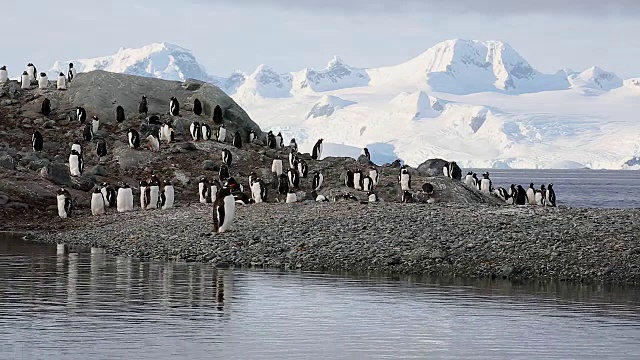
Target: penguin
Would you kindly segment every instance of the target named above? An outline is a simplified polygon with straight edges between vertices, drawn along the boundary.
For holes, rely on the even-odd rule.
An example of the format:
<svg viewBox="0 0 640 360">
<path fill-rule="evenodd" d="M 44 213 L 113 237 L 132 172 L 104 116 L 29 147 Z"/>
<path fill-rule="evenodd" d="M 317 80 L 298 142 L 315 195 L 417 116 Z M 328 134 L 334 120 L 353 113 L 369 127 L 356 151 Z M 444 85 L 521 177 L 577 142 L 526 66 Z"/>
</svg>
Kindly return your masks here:
<svg viewBox="0 0 640 360">
<path fill-rule="evenodd" d="M 333 201 L 346 200 L 359 201 L 359 199 L 355 196 L 349 193 L 344 193 L 344 194 L 336 196 Z"/>
<path fill-rule="evenodd" d="M 276 149 L 276 139 L 272 132 L 273 131 L 269 131 L 267 135 L 267 146 L 271 149 Z"/>
<path fill-rule="evenodd" d="M 230 167 L 232 163 L 233 159 L 233 156 L 231 152 L 227 149 L 223 149 L 222 152 L 222 159 L 223 163 Z"/>
<path fill-rule="evenodd" d="M 128 135 L 127 133 L 128 139 L 129 147 L 133 149 L 138 149 L 140 146 L 140 135 L 135 129 L 131 128 L 128 131 Z"/>
<path fill-rule="evenodd" d="M 308 167 L 307 163 L 303 160 L 300 160 L 297 165 L 298 171 L 302 179 L 303 178 L 307 178 L 308 176 Z"/>
<path fill-rule="evenodd" d="M 193 109 L 193 113 L 197 116 L 200 116 L 202 113 L 202 105 L 199 99 L 195 98 L 197 99 L 194 99 Z"/>
<path fill-rule="evenodd" d="M 122 212 L 133 211 L 133 195 L 132 190 L 127 183 L 122 183 L 117 193 L 117 197 L 116 204 L 118 212 Z"/>
<path fill-rule="evenodd" d="M 218 105 L 215 106 L 213 113 L 213 122 L 216 124 L 222 124 L 223 120 L 223 113 L 221 107 Z"/>
<path fill-rule="evenodd" d="M 147 141 L 147 146 L 151 152 L 158 152 L 160 149 L 160 145 L 159 140 L 155 134 L 149 134 L 146 139 Z"/>
<path fill-rule="evenodd" d="M 148 108 L 147 99 L 146 95 L 142 95 L 141 101 L 140 101 L 138 110 L 139 112 L 139 114 L 145 114 L 145 118 L 147 116 L 148 112 Z"/>
<path fill-rule="evenodd" d="M 502 187 L 500 187 L 498 188 L 493 190 L 493 193 L 501 200 L 505 202 L 508 202 L 511 198 L 511 197 L 506 189 Z"/>
<path fill-rule="evenodd" d="M 296 142 L 295 138 L 292 138 L 289 144 L 290 149 L 295 152 L 297 153 L 298 151 L 298 146 Z"/>
<path fill-rule="evenodd" d="M 92 195 L 90 204 L 91 208 L 91 211 L 92 215 L 96 216 L 97 215 L 101 215 L 105 214 L 105 200 L 102 193 L 100 189 L 96 187 L 93 192 Z"/>
<path fill-rule="evenodd" d="M 179 114 L 179 103 L 176 97 L 171 97 L 170 101 L 169 110 L 170 115 L 174 116 L 178 116 Z"/>
<path fill-rule="evenodd" d="M 165 141 L 169 144 L 173 139 L 174 141 L 174 132 L 172 127 L 168 123 L 164 123 L 161 127 L 159 133 L 160 131 L 160 140 Z"/>
<path fill-rule="evenodd" d="M 65 219 L 71 216 L 73 208 L 73 202 L 70 193 L 64 188 L 60 188 L 57 192 L 57 202 L 58 214 L 60 218 Z"/>
<path fill-rule="evenodd" d="M 6 69 L 6 66 L 2 65 L 4 66 L 0 67 L 0 85 L 2 85 L 8 81 L 8 73 Z"/>
<path fill-rule="evenodd" d="M 249 186 L 258 178 L 257 174 L 253 171 L 249 174 L 248 180 Z"/>
<path fill-rule="evenodd" d="M 253 143 L 256 138 L 256 135 L 254 130 L 252 128 L 249 132 L 249 143 Z"/>
<path fill-rule="evenodd" d="M 21 89 L 29 89 L 30 87 L 30 79 L 28 74 L 26 70 L 22 73 L 21 80 Z"/>
<path fill-rule="evenodd" d="M 322 195 L 317 195 L 315 199 L 316 202 L 328 202 L 329 200 L 326 196 Z"/>
<path fill-rule="evenodd" d="M 75 141 L 72 145 L 71 150 L 74 151 L 72 150 L 78 151 L 76 152 L 82 156 L 83 153 L 82 148 L 82 147 L 79 142 L 80 141 Z"/>
<path fill-rule="evenodd" d="M 148 187 L 149 187 L 147 180 L 143 180 L 139 182 L 140 198 L 140 207 L 141 209 L 145 209 L 148 205 L 150 202 L 150 191 L 148 191 Z"/>
<path fill-rule="evenodd" d="M 45 116 L 49 116 L 51 112 L 51 104 L 49 99 L 45 97 L 41 105 L 41 113 Z"/>
<path fill-rule="evenodd" d="M 197 141 L 202 138 L 202 134 L 201 127 L 199 123 L 200 122 L 192 122 L 190 126 L 190 133 L 193 140 L 193 141 Z"/>
<path fill-rule="evenodd" d="M 92 125 L 93 133 L 95 133 L 98 131 L 100 123 L 100 121 L 98 117 L 94 115 L 92 118 Z"/>
<path fill-rule="evenodd" d="M 226 140 L 226 135 L 227 131 L 223 124 L 221 124 L 217 130 L 216 137 L 217 141 L 219 142 L 223 142 L 223 144 Z"/>
<path fill-rule="evenodd" d="M 371 160 L 371 156 L 369 151 L 367 147 L 363 148 L 361 155 L 364 155 L 369 161 Z"/>
<path fill-rule="evenodd" d="M 536 205 L 535 192 L 534 184 L 532 183 L 530 183 L 530 185 L 528 189 L 526 191 L 527 201 L 529 205 Z"/>
<path fill-rule="evenodd" d="M 407 190 L 404 190 L 402 195 L 401 202 L 406 203 L 411 203 L 413 202 L 413 198 L 411 192 Z"/>
<path fill-rule="evenodd" d="M 291 168 L 287 171 L 287 175 L 289 182 L 289 187 L 292 188 L 298 188 L 299 186 L 299 175 L 297 170 L 293 168 Z"/>
<path fill-rule="evenodd" d="M 356 190 L 362 190 L 362 172 L 359 170 L 358 170 L 353 173 L 353 188 Z"/>
<path fill-rule="evenodd" d="M 293 203 L 297 202 L 297 195 L 291 188 L 287 194 L 286 199 L 286 203 Z"/>
<path fill-rule="evenodd" d="M 116 121 L 117 123 L 121 123 L 125 121 L 125 114 L 124 109 L 122 106 L 118 105 L 116 108 Z"/>
<path fill-rule="evenodd" d="M 297 166 L 298 159 L 297 154 L 298 153 L 293 150 L 292 149 L 289 153 L 288 157 L 289 161 L 289 167 L 294 168 L 298 167 Z"/>
<path fill-rule="evenodd" d="M 233 177 L 230 177 L 224 181 L 224 186 L 222 187 L 226 187 L 229 188 L 232 193 L 236 191 L 244 192 L 244 187 L 236 181 Z"/>
<path fill-rule="evenodd" d="M 209 181 L 204 176 L 200 178 L 198 186 L 199 192 L 199 199 L 200 203 L 209 203 L 211 200 L 211 196 L 210 192 L 211 190 Z"/>
<path fill-rule="evenodd" d="M 27 72 L 29 77 L 29 81 L 36 81 L 37 79 L 37 70 L 34 64 L 30 63 L 29 63 L 27 67 Z"/>
<path fill-rule="evenodd" d="M 535 192 L 535 204 L 540 206 L 544 206 L 545 205 L 545 201 L 546 189 L 544 184 L 542 184 L 540 189 L 536 189 Z"/>
<path fill-rule="evenodd" d="M 424 183 L 422 187 L 423 192 L 428 195 L 433 195 L 434 191 L 435 191 L 434 186 L 430 183 Z"/>
<path fill-rule="evenodd" d="M 316 160 L 320 160 L 322 155 L 323 145 L 323 140 L 322 138 L 318 140 L 314 146 L 312 152 L 312 159 Z"/>
<path fill-rule="evenodd" d="M 147 189 L 149 196 L 149 201 L 145 209 L 150 210 L 157 209 L 161 203 L 159 195 L 160 195 L 160 182 L 156 179 L 152 179 L 149 183 Z"/>
<path fill-rule="evenodd" d="M 111 208 L 116 206 L 117 196 L 115 189 L 111 186 L 109 185 L 105 182 L 103 182 L 100 186 L 100 190 L 102 194 L 105 201 L 105 206 L 109 207 Z"/>
<path fill-rule="evenodd" d="M 150 125 L 162 125 L 162 123 L 160 121 L 160 117 L 157 115 L 152 115 L 147 119 L 147 123 Z"/>
<path fill-rule="evenodd" d="M 221 184 L 220 183 L 217 179 L 213 179 L 210 183 L 210 188 L 211 200 L 212 204 L 215 200 L 218 192 L 221 188 Z"/>
<path fill-rule="evenodd" d="M 96 146 L 96 153 L 99 159 L 107 155 L 107 150 L 106 143 L 103 139 L 99 140 Z"/>
<path fill-rule="evenodd" d="M 43 138 L 41 134 L 38 130 L 35 130 L 32 135 L 32 145 L 33 151 L 38 152 L 42 151 L 43 149 Z"/>
<path fill-rule="evenodd" d="M 86 122 L 86 116 L 87 118 L 86 110 L 82 107 L 78 106 L 76 109 L 76 119 L 79 120 L 80 123 L 83 124 Z"/>
<path fill-rule="evenodd" d="M 527 200 L 526 192 L 522 186 L 518 184 L 515 197 L 515 204 L 518 205 L 525 205 Z"/>
<path fill-rule="evenodd" d="M 406 191 L 411 190 L 411 176 L 407 169 L 405 168 L 402 169 L 398 179 L 401 186 L 401 190 Z"/>
<path fill-rule="evenodd" d="M 481 190 L 480 188 L 481 192 L 486 193 L 488 194 L 492 192 L 492 183 L 489 177 L 489 173 L 487 172 L 486 171 L 483 175 L 483 179 L 481 181 L 481 186 L 480 184 Z"/>
<path fill-rule="evenodd" d="M 233 146 L 234 146 L 239 149 L 242 147 L 242 142 L 241 135 L 239 131 L 236 131 L 233 137 Z"/>
<path fill-rule="evenodd" d="M 272 163 L 271 172 L 276 174 L 276 176 L 279 176 L 283 174 L 283 167 L 282 160 L 278 158 L 274 159 Z"/>
<path fill-rule="evenodd" d="M 284 195 L 288 193 L 289 191 L 289 180 L 287 175 L 285 174 L 280 174 L 278 178 L 278 190 L 279 194 Z"/>
<path fill-rule="evenodd" d="M 77 152 L 76 150 L 72 150 L 69 159 L 70 174 L 75 177 L 80 176 L 82 175 L 83 171 L 83 167 L 84 167 L 82 155 Z"/>
<path fill-rule="evenodd" d="M 475 185 L 473 179 L 473 174 L 475 174 L 471 171 L 469 171 L 466 175 L 464 181 L 465 185 L 466 185 L 469 187 L 475 187 Z"/>
<path fill-rule="evenodd" d="M 283 137 L 280 131 L 275 137 L 276 143 L 276 149 L 280 149 L 284 147 L 283 144 Z"/>
<path fill-rule="evenodd" d="M 367 194 L 368 198 L 368 202 L 373 203 L 371 202 L 376 202 L 378 201 L 378 197 L 376 193 L 369 191 Z"/>
<path fill-rule="evenodd" d="M 212 131 L 211 127 L 207 124 L 206 123 L 202 123 L 200 128 L 201 134 L 203 140 L 207 141 L 211 140 L 212 136 Z"/>
<path fill-rule="evenodd" d="M 246 194 L 243 192 L 237 191 L 231 192 L 234 197 L 235 204 L 246 205 L 255 203 L 255 200 L 251 198 Z"/>
<path fill-rule="evenodd" d="M 266 202 L 267 192 L 266 186 L 262 180 L 258 178 L 253 180 L 250 184 L 251 193 L 252 195 L 252 199 L 256 202 L 254 203 L 259 203 Z"/>
<path fill-rule="evenodd" d="M 222 164 L 219 169 L 219 179 L 222 181 L 224 181 L 230 178 L 230 174 L 229 169 L 226 164 Z"/>
<path fill-rule="evenodd" d="M 86 124 L 83 131 L 83 139 L 86 141 L 91 141 L 93 138 L 94 133 L 92 124 Z"/>
<path fill-rule="evenodd" d="M 553 184 L 548 184 L 546 191 L 545 206 L 556 207 L 556 195 L 554 190 L 553 189 Z"/>
<path fill-rule="evenodd" d="M 69 83 L 71 83 L 75 77 L 76 73 L 76 71 L 73 63 L 69 63 L 67 77 Z"/>
<path fill-rule="evenodd" d="M 44 89 L 48 88 L 48 77 L 46 73 L 42 72 L 39 74 L 38 83 L 39 89 Z"/>
<path fill-rule="evenodd" d="M 475 173 L 473 173 L 472 178 L 473 187 L 479 191 L 481 190 L 481 181 L 477 178 L 477 174 Z"/>
<path fill-rule="evenodd" d="M 372 180 L 374 186 L 378 186 L 379 176 L 377 169 L 375 167 L 371 167 L 369 171 L 369 176 Z"/>
<path fill-rule="evenodd" d="M 373 189 L 373 182 L 371 178 L 367 175 L 364 175 L 364 178 L 363 176 L 361 181 L 362 185 L 362 191 L 371 192 Z"/>
<path fill-rule="evenodd" d="M 214 233 L 222 233 L 229 230 L 234 219 L 236 205 L 234 196 L 231 194 L 230 189 L 224 187 L 220 189 L 213 205 L 213 229 Z"/>
<path fill-rule="evenodd" d="M 507 191 L 510 197 L 515 198 L 517 194 L 517 190 L 515 184 L 511 184 L 508 190 Z"/>
<path fill-rule="evenodd" d="M 350 188 L 353 188 L 354 186 L 354 175 L 352 171 L 350 170 L 346 170 L 345 181 L 345 185 Z"/>
<path fill-rule="evenodd" d="M 62 72 L 60 72 L 58 76 L 57 82 L 56 84 L 57 90 L 66 90 L 67 88 L 66 82 L 66 78 Z"/>
<path fill-rule="evenodd" d="M 460 180 L 462 179 L 462 172 L 460 168 L 455 161 L 451 161 L 453 162 L 448 163 L 447 176 L 451 178 L 451 179 Z"/>
<path fill-rule="evenodd" d="M 312 187 L 314 191 L 318 191 L 321 187 L 323 182 L 323 176 L 320 172 L 316 171 L 314 171 L 314 175 L 312 181 Z"/>
</svg>

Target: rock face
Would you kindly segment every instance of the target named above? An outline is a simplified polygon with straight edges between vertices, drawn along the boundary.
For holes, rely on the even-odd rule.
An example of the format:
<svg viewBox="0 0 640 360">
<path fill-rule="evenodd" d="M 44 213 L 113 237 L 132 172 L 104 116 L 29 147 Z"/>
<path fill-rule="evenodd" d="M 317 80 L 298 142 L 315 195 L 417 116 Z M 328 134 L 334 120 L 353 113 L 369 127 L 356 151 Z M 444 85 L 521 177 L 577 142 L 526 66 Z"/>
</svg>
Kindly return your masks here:
<svg viewBox="0 0 640 360">
<path fill-rule="evenodd" d="M 50 163 L 45 167 L 40 170 L 40 175 L 44 178 L 48 180 L 57 185 L 64 186 L 70 186 L 72 185 L 70 173 L 69 168 L 65 164 L 55 163 Z"/>
<path fill-rule="evenodd" d="M 441 159 L 429 159 L 424 162 L 417 167 L 418 172 L 423 175 L 428 176 L 443 176 L 443 167 L 447 165 L 448 161 Z"/>
</svg>

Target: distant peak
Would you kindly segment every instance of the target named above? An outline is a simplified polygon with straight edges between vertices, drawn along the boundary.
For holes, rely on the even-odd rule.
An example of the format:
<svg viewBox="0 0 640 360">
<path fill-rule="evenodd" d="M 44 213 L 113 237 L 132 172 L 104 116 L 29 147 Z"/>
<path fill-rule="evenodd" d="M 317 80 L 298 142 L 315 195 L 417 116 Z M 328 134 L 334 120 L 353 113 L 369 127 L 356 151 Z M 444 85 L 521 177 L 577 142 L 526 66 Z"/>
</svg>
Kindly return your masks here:
<svg viewBox="0 0 640 360">
<path fill-rule="evenodd" d="M 329 67 L 333 67 L 337 65 L 343 65 L 344 63 L 342 59 L 338 56 L 336 55 L 329 61 L 328 66 Z"/>
<path fill-rule="evenodd" d="M 179 52 L 192 53 L 192 51 L 174 44 L 166 42 L 161 42 L 159 43 L 153 43 L 143 46 L 139 48 L 128 48 L 120 47 L 117 53 L 130 52 L 141 52 L 152 53 L 164 51 L 175 52 Z"/>
</svg>

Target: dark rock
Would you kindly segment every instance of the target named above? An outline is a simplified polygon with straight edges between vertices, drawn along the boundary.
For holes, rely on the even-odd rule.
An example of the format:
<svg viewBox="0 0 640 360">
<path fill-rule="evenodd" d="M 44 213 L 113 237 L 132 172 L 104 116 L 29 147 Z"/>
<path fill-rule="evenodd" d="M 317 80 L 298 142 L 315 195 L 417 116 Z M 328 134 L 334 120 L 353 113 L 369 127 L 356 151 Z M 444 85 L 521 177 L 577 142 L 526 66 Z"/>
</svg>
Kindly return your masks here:
<svg viewBox="0 0 640 360">
<path fill-rule="evenodd" d="M 6 205 L 9 201 L 9 196 L 3 193 L 0 193 L 0 205 Z"/>
<path fill-rule="evenodd" d="M 105 167 L 101 165 L 95 165 L 87 171 L 88 176 L 89 175 L 100 176 L 106 176 L 109 174 L 108 173 Z"/>
<path fill-rule="evenodd" d="M 50 163 L 50 161 L 46 159 L 36 159 L 38 160 L 31 161 L 29 164 L 29 169 L 34 170 L 36 171 L 49 165 Z"/>
<path fill-rule="evenodd" d="M 443 176 L 443 167 L 447 165 L 448 161 L 441 159 L 430 159 L 425 161 L 417 167 L 418 172 L 422 175 L 427 176 Z"/>
<path fill-rule="evenodd" d="M 52 129 L 55 125 L 56 124 L 55 121 L 51 120 L 49 120 L 44 122 L 43 127 L 46 129 Z"/>
<path fill-rule="evenodd" d="M 397 265 L 401 264 L 401 258 L 398 256 L 394 256 L 388 259 L 387 260 L 387 265 Z"/>
<path fill-rule="evenodd" d="M 26 211 L 29 209 L 29 205 L 19 202 L 12 202 L 8 204 L 7 203 L 6 207 L 17 211 Z"/>
<path fill-rule="evenodd" d="M 204 160 L 202 163 L 202 168 L 207 171 L 215 171 L 219 170 L 219 168 L 213 160 Z"/>
<path fill-rule="evenodd" d="M 372 164 L 372 163 L 367 156 L 363 155 L 360 155 L 357 160 L 357 161 L 359 164 L 363 164 L 367 165 Z"/>
<path fill-rule="evenodd" d="M 15 161 L 11 156 L 7 155 L 2 155 L 4 156 L 0 156 L 0 167 L 10 170 L 15 170 L 16 166 Z"/>
<path fill-rule="evenodd" d="M 637 248 L 633 248 L 628 251 L 628 255 L 636 255 L 640 254 L 640 247 L 635 247 Z"/>
<path fill-rule="evenodd" d="M 40 170 L 40 176 L 48 180 L 57 185 L 64 186 L 71 186 L 72 184 L 70 173 L 68 166 L 64 164 L 56 163 L 51 163 L 41 169 Z"/>
<path fill-rule="evenodd" d="M 197 150 L 197 149 L 196 145 L 190 142 L 185 142 L 177 144 L 177 147 L 184 150 L 193 151 Z"/>
<path fill-rule="evenodd" d="M 95 178 L 92 176 L 82 176 L 84 177 L 75 178 L 73 179 L 73 183 L 72 187 L 75 189 L 87 192 L 92 190 L 94 187 L 96 183 Z"/>
</svg>

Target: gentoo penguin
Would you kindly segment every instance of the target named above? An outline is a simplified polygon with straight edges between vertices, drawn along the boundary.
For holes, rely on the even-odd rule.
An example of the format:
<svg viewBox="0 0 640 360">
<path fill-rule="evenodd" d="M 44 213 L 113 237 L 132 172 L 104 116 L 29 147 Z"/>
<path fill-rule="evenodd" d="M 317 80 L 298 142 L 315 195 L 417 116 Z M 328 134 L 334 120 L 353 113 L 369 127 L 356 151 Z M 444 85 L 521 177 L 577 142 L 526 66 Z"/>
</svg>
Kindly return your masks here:
<svg viewBox="0 0 640 360">
<path fill-rule="evenodd" d="M 508 194 L 513 198 L 515 198 L 517 194 L 516 184 L 511 184 L 509 188 L 510 189 L 507 189 Z"/>
<path fill-rule="evenodd" d="M 364 155 L 369 161 L 371 160 L 371 156 L 369 151 L 367 147 L 363 148 L 361 155 Z"/>
<path fill-rule="evenodd" d="M 271 172 L 276 174 L 276 176 L 279 176 L 283 174 L 283 166 L 282 161 L 279 157 L 275 159 L 274 159 L 272 163 Z"/>
<path fill-rule="evenodd" d="M 481 181 L 477 178 L 477 174 L 475 173 L 473 173 L 472 178 L 472 183 L 474 188 L 480 191 L 481 189 Z"/>
<path fill-rule="evenodd" d="M 312 187 L 314 191 L 318 191 L 322 185 L 323 181 L 323 176 L 320 172 L 316 171 L 314 171 L 314 175 L 312 181 Z"/>
<path fill-rule="evenodd" d="M 171 97 L 170 101 L 169 110 L 170 115 L 174 116 L 178 116 L 179 114 L 179 103 L 176 97 Z"/>
<path fill-rule="evenodd" d="M 65 219 L 71 216 L 73 207 L 73 202 L 70 193 L 64 188 L 60 188 L 57 192 L 57 202 L 58 214 L 60 218 Z"/>
<path fill-rule="evenodd" d="M 127 183 L 122 183 L 118 190 L 117 197 L 117 211 L 122 212 L 133 211 L 133 195 L 132 190 Z"/>
<path fill-rule="evenodd" d="M 221 107 L 218 105 L 215 106 L 213 113 L 213 122 L 216 124 L 222 124 L 223 120 L 223 113 Z"/>
<path fill-rule="evenodd" d="M 170 180 L 164 180 L 164 186 L 161 193 L 160 198 L 160 205 L 162 210 L 173 208 L 174 203 L 175 199 L 175 191 L 173 185 Z"/>
<path fill-rule="evenodd" d="M 71 83 L 75 77 L 76 73 L 73 63 L 69 63 L 68 72 L 67 74 L 68 82 Z"/>
<path fill-rule="evenodd" d="M 210 188 L 211 200 L 212 204 L 215 200 L 218 192 L 221 187 L 222 187 L 220 183 L 217 179 L 213 179 L 210 183 Z"/>
<path fill-rule="evenodd" d="M 526 191 L 527 201 L 529 205 L 536 205 L 535 192 L 534 184 L 532 183 L 530 183 L 530 185 L 528 189 Z"/>
<path fill-rule="evenodd" d="M 466 175 L 464 181 L 465 185 L 466 185 L 469 187 L 475 187 L 475 185 L 473 179 L 473 174 L 475 174 L 471 171 L 469 171 Z"/>
<path fill-rule="evenodd" d="M 312 159 L 316 160 L 320 160 L 322 155 L 323 147 L 323 140 L 321 137 L 315 144 L 312 151 Z"/>
<path fill-rule="evenodd" d="M 169 144 L 174 138 L 174 132 L 172 127 L 168 123 L 164 123 L 161 127 L 159 131 L 160 133 L 160 140 L 165 141 Z"/>
<path fill-rule="evenodd" d="M 402 168 L 398 179 L 401 186 L 401 190 L 406 191 L 410 190 L 411 188 L 411 176 L 407 168 Z"/>
<path fill-rule="evenodd" d="M 94 115 L 92 118 L 92 125 L 93 133 L 95 133 L 98 131 L 100 123 L 100 121 L 98 117 Z"/>
<path fill-rule="evenodd" d="M 57 83 L 56 82 L 57 88 L 57 90 L 66 90 L 67 88 L 66 82 L 66 78 L 62 72 L 60 72 L 58 76 Z"/>
<path fill-rule="evenodd" d="M 460 168 L 455 161 L 454 161 L 447 163 L 447 169 L 445 175 L 446 176 L 452 179 L 459 180 L 463 179 L 462 178 L 462 172 Z M 443 172 L 445 172 L 444 170 L 443 168 Z"/>
<path fill-rule="evenodd" d="M 222 152 L 222 159 L 223 163 L 230 167 L 232 163 L 233 159 L 233 156 L 231 152 L 227 149 L 223 149 Z"/>
<path fill-rule="evenodd" d="M 367 194 L 368 198 L 368 202 L 376 202 L 378 201 L 378 197 L 376 193 L 369 191 Z"/>
<path fill-rule="evenodd" d="M 158 152 L 160 149 L 160 145 L 159 140 L 155 134 L 149 134 L 146 139 L 147 143 L 147 146 L 151 152 Z"/>
<path fill-rule="evenodd" d="M 249 143 L 253 143 L 256 137 L 255 131 L 252 128 L 249 132 Z"/>
<path fill-rule="evenodd" d="M 289 145 L 290 149 L 296 152 L 297 154 L 298 150 L 298 146 L 295 139 L 296 138 L 292 138 Z"/>
<path fill-rule="evenodd" d="M 199 99 L 195 98 L 197 99 L 194 99 L 193 109 L 193 113 L 197 116 L 200 116 L 202 113 L 202 105 Z"/>
<path fill-rule="evenodd" d="M 148 185 L 147 190 L 149 194 L 149 202 L 145 209 L 150 210 L 158 208 L 160 203 L 161 203 L 159 195 L 160 193 L 160 182 L 156 179 L 152 179 Z"/>
<path fill-rule="evenodd" d="M 212 131 L 211 127 L 207 124 L 206 123 L 202 123 L 201 126 L 201 133 L 202 139 L 206 141 L 211 140 L 212 136 Z"/>
<path fill-rule="evenodd" d="M 221 124 L 217 130 L 216 134 L 216 138 L 218 142 L 223 142 L 223 144 L 226 140 L 226 135 L 227 131 L 223 124 Z"/>
<path fill-rule="evenodd" d="M 287 175 L 289 182 L 289 187 L 292 188 L 298 188 L 299 186 L 299 174 L 297 170 L 293 168 L 291 168 L 287 171 Z"/>
<path fill-rule="evenodd" d="M 362 191 L 370 192 L 373 188 L 373 182 L 371 178 L 367 175 L 364 175 L 362 178 L 361 182 L 362 186 Z"/>
<path fill-rule="evenodd" d="M 105 201 L 105 206 L 110 207 L 114 207 L 116 206 L 117 198 L 117 194 L 114 188 L 110 185 L 109 186 L 106 182 L 102 182 L 100 186 L 100 190 L 102 194 Z"/>
<path fill-rule="evenodd" d="M 35 130 L 32 135 L 32 145 L 33 151 L 38 152 L 42 151 L 43 147 L 43 138 L 41 134 L 38 130 Z"/>
<path fill-rule="evenodd" d="M 435 190 L 433 185 L 430 183 L 424 183 L 422 187 L 423 192 L 428 195 L 433 195 L 434 191 Z"/>
<path fill-rule="evenodd" d="M 244 187 L 236 181 L 233 177 L 230 177 L 224 181 L 224 186 L 222 187 L 226 187 L 229 188 L 232 193 L 236 191 L 244 192 Z"/>
<path fill-rule="evenodd" d="M 4 66 L 0 67 L 0 85 L 2 85 L 8 81 L 8 73 L 6 69 L 6 66 L 2 65 Z"/>
<path fill-rule="evenodd" d="M 292 149 L 291 149 L 288 156 L 289 163 L 289 167 L 294 168 L 298 167 L 297 166 L 298 160 L 297 152 Z"/>
<path fill-rule="evenodd" d="M 233 146 L 234 146 L 239 149 L 242 147 L 242 142 L 241 135 L 239 131 L 237 131 L 234 133 L 233 140 Z"/>
<path fill-rule="evenodd" d="M 273 131 L 269 131 L 267 135 L 267 146 L 271 149 L 276 149 L 276 139 L 272 132 Z"/>
<path fill-rule="evenodd" d="M 413 202 L 413 198 L 411 192 L 407 190 L 404 190 L 402 195 L 401 202 L 406 203 L 411 203 Z"/>
<path fill-rule="evenodd" d="M 255 203 L 255 200 L 251 198 L 246 194 L 243 192 L 237 191 L 233 191 L 232 194 L 234 197 L 235 204 L 246 205 Z"/>
<path fill-rule="evenodd" d="M 51 104 L 49 99 L 48 98 L 44 98 L 44 99 L 41 106 L 41 113 L 45 116 L 46 116 L 50 115 L 51 111 Z"/>
<path fill-rule="evenodd" d="M 362 190 L 362 172 L 359 170 L 358 170 L 353 173 L 353 188 L 356 190 Z"/>
<path fill-rule="evenodd" d="M 80 145 L 79 141 L 74 141 L 71 148 L 72 152 L 74 149 L 79 154 L 82 156 L 83 152 L 82 150 L 82 146 Z"/>
<path fill-rule="evenodd" d="M 222 181 L 224 181 L 230 178 L 230 174 L 229 169 L 226 164 L 221 164 L 220 168 L 219 169 L 219 179 Z"/>
<path fill-rule="evenodd" d="M 143 114 L 144 113 L 146 117 L 148 113 L 148 108 L 147 99 L 146 95 L 143 95 L 139 104 L 139 109 L 138 107 L 139 114 Z"/>
<path fill-rule="evenodd" d="M 82 175 L 83 171 L 83 165 L 84 167 L 82 155 L 77 152 L 76 150 L 72 150 L 69 159 L 70 174 L 75 177 L 80 176 Z"/>
<path fill-rule="evenodd" d="M 38 83 L 39 89 L 46 89 L 48 86 L 48 77 L 46 73 L 43 72 L 39 74 Z"/>
<path fill-rule="evenodd" d="M 28 71 L 24 71 L 21 77 L 21 89 L 29 89 L 30 87 L 30 78 L 27 72 Z"/>
<path fill-rule="evenodd" d="M 293 203 L 297 202 L 297 195 L 291 188 L 287 194 L 286 199 L 286 203 Z"/>
<path fill-rule="evenodd" d="M 160 118 L 158 115 L 153 115 L 148 117 L 147 122 L 150 125 L 161 125 Z"/>
<path fill-rule="evenodd" d="M 376 186 L 378 185 L 379 177 L 379 175 L 377 170 L 375 167 L 371 167 L 369 171 L 369 176 L 372 180 L 373 181 L 373 185 Z"/>
<path fill-rule="evenodd" d="M 202 138 L 202 134 L 201 127 L 199 123 L 200 122 L 192 122 L 190 126 L 190 133 L 193 140 L 193 141 L 197 141 L 201 139 Z"/>
<path fill-rule="evenodd" d="M 279 194 L 284 195 L 288 193 L 289 191 L 289 180 L 287 175 L 285 174 L 280 174 L 278 178 L 278 190 Z"/>
<path fill-rule="evenodd" d="M 135 129 L 131 128 L 128 131 L 128 135 L 127 133 L 128 139 L 129 147 L 133 149 L 138 149 L 140 146 L 140 135 Z"/>
<path fill-rule="evenodd" d="M 29 81 L 36 81 L 37 79 L 37 70 L 34 64 L 30 63 L 29 63 L 27 67 L 27 72 L 29 77 Z"/>
<path fill-rule="evenodd" d="M 80 123 L 83 124 L 86 122 L 87 115 L 86 110 L 82 107 L 78 106 L 76 109 L 76 119 L 79 120 Z"/>
<path fill-rule="evenodd" d="M 100 189 L 96 187 L 93 192 L 92 195 L 90 204 L 91 208 L 91 212 L 93 216 L 105 214 L 105 200 L 102 193 Z"/>
<path fill-rule="evenodd" d="M 276 149 L 281 149 L 283 146 L 283 137 L 280 131 L 275 137 L 276 143 Z"/>
<path fill-rule="evenodd" d="M 486 193 L 488 194 L 492 192 L 492 183 L 489 177 L 489 173 L 487 172 L 486 171 L 483 175 L 483 179 L 481 181 L 481 192 Z"/>
<path fill-rule="evenodd" d="M 527 200 L 526 201 L 527 198 L 525 189 L 520 185 L 518 185 L 516 191 L 515 200 L 515 204 L 518 205 L 525 205 Z"/>
<path fill-rule="evenodd" d="M 556 195 L 554 190 L 553 189 L 553 184 L 549 184 L 547 187 L 546 191 L 545 206 L 557 207 L 556 206 Z"/>
<path fill-rule="evenodd" d="M 83 131 L 83 139 L 86 141 L 91 141 L 93 138 L 94 133 L 92 124 L 86 124 Z"/>
<path fill-rule="evenodd" d="M 116 121 L 117 123 L 121 123 L 125 121 L 125 114 L 124 109 L 122 106 L 118 105 L 116 108 Z"/>
<path fill-rule="evenodd" d="M 141 209 L 145 209 L 148 205 L 150 202 L 150 192 L 148 191 L 148 187 L 149 187 L 148 183 L 146 180 L 142 180 L 139 184 L 140 196 L 140 205 Z"/>
<path fill-rule="evenodd" d="M 96 147 L 96 153 L 99 159 L 107 155 L 107 151 L 106 142 L 102 139 L 98 141 Z"/>
<path fill-rule="evenodd" d="M 346 170 L 345 179 L 345 185 L 348 187 L 353 188 L 354 186 L 354 175 L 352 171 L 348 169 Z"/>
<path fill-rule="evenodd" d="M 204 176 L 200 178 L 198 186 L 199 192 L 199 199 L 200 203 L 207 203 L 211 201 L 211 196 L 210 192 L 211 190 L 209 181 Z"/>
<path fill-rule="evenodd" d="M 300 160 L 297 165 L 298 171 L 302 179 L 303 178 L 307 178 L 308 176 L 308 167 L 307 163 L 303 160 Z"/>
<path fill-rule="evenodd" d="M 253 180 L 250 184 L 251 193 L 252 195 L 252 199 L 256 202 L 254 203 L 259 203 L 266 202 L 267 192 L 267 191 L 266 187 L 264 183 L 261 179 L 257 178 L 258 179 L 253 179 Z"/>
<path fill-rule="evenodd" d="M 542 184 L 540 189 L 536 189 L 535 192 L 535 204 L 537 205 L 544 206 L 546 193 L 546 189 L 544 184 Z"/>
<path fill-rule="evenodd" d="M 502 187 L 500 187 L 494 190 L 493 189 L 493 193 L 501 200 L 505 202 L 507 202 L 513 197 L 511 197 L 506 189 Z"/>
<path fill-rule="evenodd" d="M 230 189 L 224 187 L 220 189 L 213 205 L 213 229 L 214 233 L 222 233 L 229 230 L 234 219 L 236 205 L 234 196 L 231 194 Z"/>
</svg>

